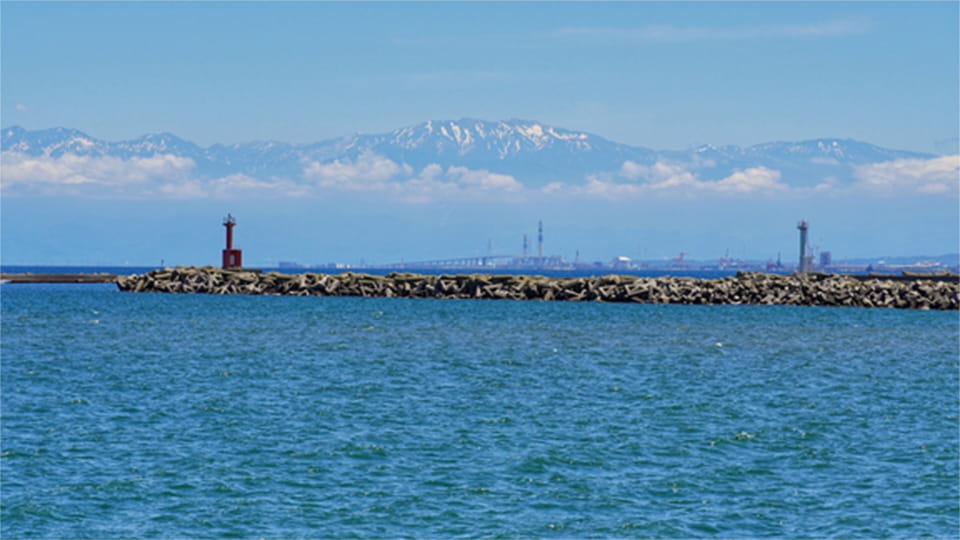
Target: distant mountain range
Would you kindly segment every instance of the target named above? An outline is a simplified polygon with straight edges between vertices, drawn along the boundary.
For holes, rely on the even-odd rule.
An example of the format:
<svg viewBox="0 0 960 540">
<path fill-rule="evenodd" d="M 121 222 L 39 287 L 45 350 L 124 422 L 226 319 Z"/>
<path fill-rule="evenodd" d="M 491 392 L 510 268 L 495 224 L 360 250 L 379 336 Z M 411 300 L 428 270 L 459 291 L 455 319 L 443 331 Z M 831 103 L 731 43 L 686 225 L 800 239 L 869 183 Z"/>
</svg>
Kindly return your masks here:
<svg viewBox="0 0 960 540">
<path fill-rule="evenodd" d="M 133 140 L 114 142 L 99 140 L 78 130 L 60 127 L 33 131 L 16 126 L 2 129 L 2 151 L 57 158 L 64 155 L 105 156 L 123 159 L 168 154 L 193 160 L 197 173 L 210 179 L 239 173 L 261 179 L 278 178 L 301 179 L 307 164 L 354 163 L 368 155 L 382 156 L 415 172 L 435 163 L 443 168 L 462 167 L 512 176 L 528 187 L 538 188 L 551 182 L 580 183 L 587 175 L 624 173 L 626 163 L 643 168 L 665 163 L 679 166 L 705 180 L 721 179 L 739 170 L 761 166 L 781 172 L 783 182 L 795 187 L 814 186 L 827 177 L 840 184 L 853 180 L 854 167 L 900 159 L 931 159 L 934 155 L 879 147 L 868 143 L 847 139 L 819 139 L 796 142 L 770 142 L 747 147 L 706 145 L 679 151 L 662 151 L 617 143 L 593 134 L 553 127 L 536 121 L 514 120 L 494 122 L 470 119 L 451 121 L 431 121 L 381 134 L 356 134 L 314 143 L 296 144 L 272 141 L 260 141 L 203 147 L 170 133 L 148 134 Z"/>
</svg>

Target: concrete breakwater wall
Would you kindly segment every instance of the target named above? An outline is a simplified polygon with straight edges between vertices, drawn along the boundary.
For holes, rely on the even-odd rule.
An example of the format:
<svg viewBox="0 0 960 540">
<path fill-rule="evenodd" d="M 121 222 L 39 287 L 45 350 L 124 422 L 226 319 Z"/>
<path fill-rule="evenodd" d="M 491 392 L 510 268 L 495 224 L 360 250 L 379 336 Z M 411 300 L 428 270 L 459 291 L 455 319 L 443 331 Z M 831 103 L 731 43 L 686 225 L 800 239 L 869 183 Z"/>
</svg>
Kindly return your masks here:
<svg viewBox="0 0 960 540">
<path fill-rule="evenodd" d="M 899 281 L 879 279 L 858 279 L 852 276 L 829 274 L 795 275 L 791 276 L 757 273 L 740 273 L 735 277 L 709 280 L 679 277 L 650 278 L 618 275 L 577 278 L 556 278 L 520 275 L 422 275 L 406 273 L 393 273 L 383 276 L 349 273 L 335 275 L 308 273 L 295 275 L 238 270 L 223 270 L 211 267 L 178 267 L 117 278 L 117 285 L 121 291 L 184 293 L 273 295 L 545 300 L 691 304 L 771 304 L 876 307 L 951 310 L 960 309 L 960 283 L 957 279 Z"/>
<path fill-rule="evenodd" d="M 0 282 L 18 284 L 70 283 L 112 283 L 116 282 L 118 276 L 114 274 L 104 273 L 51 274 L 17 273 L 0 273 Z"/>
</svg>

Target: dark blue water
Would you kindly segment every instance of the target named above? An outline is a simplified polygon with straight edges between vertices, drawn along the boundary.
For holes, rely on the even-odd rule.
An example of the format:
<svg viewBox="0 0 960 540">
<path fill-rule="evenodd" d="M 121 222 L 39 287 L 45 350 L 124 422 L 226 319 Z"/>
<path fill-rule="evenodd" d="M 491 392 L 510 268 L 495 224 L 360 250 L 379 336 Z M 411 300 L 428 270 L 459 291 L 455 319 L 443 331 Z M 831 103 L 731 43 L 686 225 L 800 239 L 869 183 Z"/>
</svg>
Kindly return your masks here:
<svg viewBox="0 0 960 540">
<path fill-rule="evenodd" d="M 782 306 L 689 306 L 491 301 L 125 294 L 108 285 L 2 285 L 2 434 L 0 456 L 3 537 L 58 538 L 198 537 L 511 537 L 739 537 L 956 538 L 959 524 L 958 320 L 956 313 Z"/>
</svg>

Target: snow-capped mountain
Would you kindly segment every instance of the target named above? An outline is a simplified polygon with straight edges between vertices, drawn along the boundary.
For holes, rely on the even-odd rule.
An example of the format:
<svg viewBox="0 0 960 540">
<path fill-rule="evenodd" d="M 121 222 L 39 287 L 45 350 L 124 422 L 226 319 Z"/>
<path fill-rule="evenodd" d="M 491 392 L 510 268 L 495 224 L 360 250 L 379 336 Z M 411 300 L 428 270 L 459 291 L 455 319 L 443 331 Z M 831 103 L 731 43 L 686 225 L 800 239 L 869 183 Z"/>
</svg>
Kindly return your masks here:
<svg viewBox="0 0 960 540">
<path fill-rule="evenodd" d="M 779 171 L 790 185 L 809 187 L 818 184 L 828 177 L 840 182 L 849 180 L 853 167 L 869 164 L 886 162 L 901 159 L 931 159 L 935 155 L 890 149 L 851 139 L 815 139 L 796 142 L 771 142 L 754 145 L 749 147 L 704 145 L 683 151 L 667 151 L 659 153 L 659 159 L 687 164 L 690 169 L 696 171 L 705 179 L 716 179 L 725 177 L 735 170 L 743 170 L 755 167 L 764 167 Z"/>
<path fill-rule="evenodd" d="M 193 160 L 198 173 L 212 178 L 240 174 L 262 179 L 283 178 L 295 181 L 303 175 L 305 164 L 354 163 L 366 155 L 377 155 L 417 172 L 432 163 L 444 168 L 461 167 L 512 176 L 528 187 L 539 187 L 551 182 L 582 182 L 586 175 L 617 174 L 627 161 L 643 167 L 661 162 L 679 165 L 707 180 L 723 178 L 738 170 L 764 166 L 781 172 L 783 181 L 795 186 L 814 185 L 826 176 L 842 182 L 850 177 L 854 166 L 900 159 L 930 159 L 932 155 L 884 148 L 850 139 L 820 139 L 798 142 L 769 142 L 748 147 L 707 145 L 680 151 L 659 151 L 617 143 L 593 134 L 554 127 L 536 121 L 516 120 L 493 122 L 471 119 L 426 122 L 382 134 L 358 134 L 307 144 L 262 141 L 202 147 L 169 133 L 149 134 L 130 141 L 111 142 L 100 140 L 74 129 L 58 128 L 31 131 L 15 126 L 2 130 L 2 150 L 32 156 L 59 157 L 68 154 L 83 156 L 107 156 L 125 159 L 169 154 Z"/>
<path fill-rule="evenodd" d="M 656 152 L 648 149 L 619 144 L 592 134 L 557 128 L 533 121 L 515 120 L 497 122 L 463 119 L 456 121 L 430 121 L 379 135 L 356 135 L 345 154 L 352 158 L 364 152 L 373 152 L 399 163 L 406 163 L 416 169 L 435 163 L 445 166 L 459 166 L 513 175 L 531 185 L 537 185 L 551 181 L 581 180 L 583 175 L 598 171 L 617 169 L 627 160 L 648 162 L 655 159 Z"/>
</svg>

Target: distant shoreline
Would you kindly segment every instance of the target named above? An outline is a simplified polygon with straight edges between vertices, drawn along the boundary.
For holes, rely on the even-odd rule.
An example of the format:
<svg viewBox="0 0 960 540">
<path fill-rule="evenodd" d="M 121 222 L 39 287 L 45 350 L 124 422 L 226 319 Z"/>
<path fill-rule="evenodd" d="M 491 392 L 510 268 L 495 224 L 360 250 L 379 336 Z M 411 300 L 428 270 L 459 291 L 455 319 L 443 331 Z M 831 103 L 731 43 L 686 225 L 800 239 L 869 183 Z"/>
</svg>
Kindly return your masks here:
<svg viewBox="0 0 960 540">
<path fill-rule="evenodd" d="M 395 272 L 410 272 L 425 275 L 476 274 L 517 275 L 539 275 L 558 278 L 599 277 L 613 274 L 640 277 L 691 277 L 702 279 L 733 277 L 742 272 L 754 272 L 773 275 L 792 275 L 792 270 L 756 270 L 733 267 L 723 268 L 705 268 L 696 266 L 644 268 L 580 267 L 572 268 L 481 266 L 436 267 L 351 266 L 267 266 L 256 269 L 261 272 L 294 275 L 306 273 L 336 274 L 350 272 L 384 276 Z M 171 266 L 93 266 L 71 265 L 0 265 L 0 276 L 44 275 L 59 276 L 113 275 L 122 276 L 168 270 Z M 885 279 L 897 279 L 905 273 L 929 274 L 933 275 L 944 273 L 943 269 L 930 270 L 913 267 L 881 268 L 871 271 L 842 271 L 833 269 L 820 273 L 855 276 L 873 276 Z M 953 268 L 945 270 L 957 275 Z"/>
</svg>

